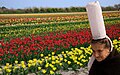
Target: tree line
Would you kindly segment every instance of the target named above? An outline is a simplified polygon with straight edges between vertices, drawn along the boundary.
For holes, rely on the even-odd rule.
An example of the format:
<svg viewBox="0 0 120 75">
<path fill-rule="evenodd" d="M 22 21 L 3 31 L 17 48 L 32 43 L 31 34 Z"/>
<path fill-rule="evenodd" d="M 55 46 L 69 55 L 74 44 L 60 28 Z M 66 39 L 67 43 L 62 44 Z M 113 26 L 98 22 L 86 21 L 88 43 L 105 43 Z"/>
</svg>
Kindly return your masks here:
<svg viewBox="0 0 120 75">
<path fill-rule="evenodd" d="M 45 8 L 39 7 L 41 8 L 34 7 L 30 8 L 18 9 L 9 9 L 6 7 L 2 6 L 1 8 L 0 6 L 0 14 L 12 14 L 25 13 L 56 13 L 65 12 L 63 13 L 68 12 L 86 12 L 86 8 L 84 7 L 76 7 L 62 8 Z M 120 4 L 116 4 L 113 6 L 102 7 L 102 10 L 105 11 L 120 11 Z"/>
</svg>

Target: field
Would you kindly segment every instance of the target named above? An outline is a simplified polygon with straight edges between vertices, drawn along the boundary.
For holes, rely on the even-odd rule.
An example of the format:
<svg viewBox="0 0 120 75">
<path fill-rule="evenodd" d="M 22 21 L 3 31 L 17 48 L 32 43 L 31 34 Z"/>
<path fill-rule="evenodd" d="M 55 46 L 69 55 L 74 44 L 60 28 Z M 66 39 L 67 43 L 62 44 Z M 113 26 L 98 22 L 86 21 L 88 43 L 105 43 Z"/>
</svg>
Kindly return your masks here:
<svg viewBox="0 0 120 75">
<path fill-rule="evenodd" d="M 27 75 L 33 73 L 37 75 L 61 75 L 59 71 L 63 70 L 67 71 L 71 69 L 76 72 L 78 69 L 86 67 L 92 52 L 90 44 L 91 36 L 90 28 L 87 15 L 86 12 L 79 12 L 75 13 L 57 13 L 33 14 L 0 14 L 0 75 Z M 103 12 L 103 14 L 106 30 L 108 36 L 112 39 L 114 47 L 119 51 L 120 51 L 120 11 L 115 11 L 117 12 Z"/>
</svg>

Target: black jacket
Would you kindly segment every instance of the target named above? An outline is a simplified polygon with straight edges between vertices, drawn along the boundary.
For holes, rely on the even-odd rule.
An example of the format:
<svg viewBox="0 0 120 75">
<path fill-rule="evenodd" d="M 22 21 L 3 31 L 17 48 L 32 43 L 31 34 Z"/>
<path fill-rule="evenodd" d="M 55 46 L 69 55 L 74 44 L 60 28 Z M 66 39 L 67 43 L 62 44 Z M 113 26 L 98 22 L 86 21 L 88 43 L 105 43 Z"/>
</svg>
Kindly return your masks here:
<svg viewBox="0 0 120 75">
<path fill-rule="evenodd" d="M 116 51 L 118 50 L 113 50 L 106 59 L 100 62 L 97 62 L 97 60 L 94 61 L 92 66 L 89 72 L 89 75 L 120 75 L 120 54 Z"/>
</svg>

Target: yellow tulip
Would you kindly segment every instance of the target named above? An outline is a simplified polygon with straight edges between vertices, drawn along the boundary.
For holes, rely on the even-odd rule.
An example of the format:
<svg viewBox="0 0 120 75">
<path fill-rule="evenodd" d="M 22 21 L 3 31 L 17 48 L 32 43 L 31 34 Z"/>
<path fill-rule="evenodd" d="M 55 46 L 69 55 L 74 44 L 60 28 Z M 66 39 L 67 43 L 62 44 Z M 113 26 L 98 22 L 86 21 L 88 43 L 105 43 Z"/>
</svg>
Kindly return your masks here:
<svg viewBox="0 0 120 75">
<path fill-rule="evenodd" d="M 35 66 L 36 64 L 37 63 L 32 63 L 32 66 Z"/>
<path fill-rule="evenodd" d="M 42 71 L 45 75 L 46 71 L 44 68 Z"/>
<path fill-rule="evenodd" d="M 41 70 L 41 67 L 38 67 L 38 70 Z"/>
<path fill-rule="evenodd" d="M 64 51 L 62 51 L 62 54 L 64 54 Z"/>
<path fill-rule="evenodd" d="M 49 63 L 48 63 L 45 65 L 46 69 L 49 65 Z"/>
<path fill-rule="evenodd" d="M 61 61 L 56 60 L 56 63 L 59 63 Z"/>
<path fill-rule="evenodd" d="M 33 60 L 36 64 L 37 61 L 38 60 L 34 58 Z"/>
<path fill-rule="evenodd" d="M 64 58 L 60 58 L 60 61 L 64 60 L 62 59 Z"/>
<path fill-rule="evenodd" d="M 28 63 L 28 67 L 31 67 L 31 64 Z"/>
<path fill-rule="evenodd" d="M 114 39 L 113 42 L 113 44 L 117 44 L 117 39 Z"/>
<path fill-rule="evenodd" d="M 74 60 L 75 63 L 77 63 L 77 60 Z"/>
<path fill-rule="evenodd" d="M 42 64 L 42 61 L 40 60 L 37 61 L 39 62 L 37 63 Z"/>
<path fill-rule="evenodd" d="M 46 59 L 42 59 L 42 63 L 44 60 Z"/>
<path fill-rule="evenodd" d="M 48 59 L 48 56 L 46 56 L 45 59 Z"/>
<path fill-rule="evenodd" d="M 23 65 L 22 64 L 22 68 L 25 68 L 27 66 Z"/>
<path fill-rule="evenodd" d="M 67 57 L 65 53 L 64 56 L 65 59 Z"/>
<path fill-rule="evenodd" d="M 6 66 L 9 66 L 9 63 L 6 63 Z"/>
<path fill-rule="evenodd" d="M 80 62 L 80 66 L 83 66 L 82 62 L 81 64 Z"/>
<path fill-rule="evenodd" d="M 81 60 L 81 58 L 78 58 L 78 60 Z"/>
<path fill-rule="evenodd" d="M 12 70 L 10 69 L 6 69 L 6 72 L 10 73 Z"/>
<path fill-rule="evenodd" d="M 8 66 L 10 67 L 8 68 L 12 68 L 12 64 Z"/>
<path fill-rule="evenodd" d="M 54 74 L 54 71 L 50 70 L 50 74 Z"/>
<path fill-rule="evenodd" d="M 71 64 L 70 60 L 69 62 L 68 60 L 68 64 Z"/>
<path fill-rule="evenodd" d="M 49 53 L 48 56 L 51 56 Z"/>
<path fill-rule="evenodd" d="M 28 63 L 30 63 L 30 64 L 34 62 L 31 60 L 29 60 Z"/>
<path fill-rule="evenodd" d="M 64 59 L 65 62 L 67 62 L 67 59 Z"/>
<path fill-rule="evenodd" d="M 77 62 L 77 64 L 80 64 L 80 62 Z"/>
<path fill-rule="evenodd" d="M 55 71 L 57 68 L 55 67 L 51 68 Z"/>
<path fill-rule="evenodd" d="M 58 61 L 59 59 L 59 57 L 57 56 L 55 56 Z"/>
<path fill-rule="evenodd" d="M 14 69 L 17 69 L 19 67 L 14 66 Z"/>
<path fill-rule="evenodd" d="M 52 52 L 52 55 L 56 54 L 54 53 L 56 52 Z"/>
<path fill-rule="evenodd" d="M 9 68 L 6 66 L 5 65 L 3 69 L 4 69 L 4 70 Z"/>
<path fill-rule="evenodd" d="M 55 67 L 51 64 L 49 64 L 51 68 Z"/>
<path fill-rule="evenodd" d="M 65 52 L 68 53 L 68 51 Z"/>
<path fill-rule="evenodd" d="M 59 63 L 60 66 L 62 66 L 62 63 Z"/>
<path fill-rule="evenodd" d="M 19 68 L 21 65 L 22 64 L 18 64 Z"/>
<path fill-rule="evenodd" d="M 118 45 L 113 46 L 116 48 L 118 48 Z"/>
<path fill-rule="evenodd" d="M 55 61 L 52 61 L 52 64 L 55 64 Z"/>
<path fill-rule="evenodd" d="M 2 71 L 2 68 L 0 68 L 0 71 Z"/>
<path fill-rule="evenodd" d="M 41 54 L 39 55 L 42 57 L 45 55 Z"/>
<path fill-rule="evenodd" d="M 25 64 L 24 61 L 21 61 L 21 64 L 24 65 Z"/>
<path fill-rule="evenodd" d="M 18 64 L 18 61 L 16 59 L 15 64 Z"/>
<path fill-rule="evenodd" d="M 55 60 L 55 58 L 56 57 L 52 56 L 52 60 Z"/>
</svg>

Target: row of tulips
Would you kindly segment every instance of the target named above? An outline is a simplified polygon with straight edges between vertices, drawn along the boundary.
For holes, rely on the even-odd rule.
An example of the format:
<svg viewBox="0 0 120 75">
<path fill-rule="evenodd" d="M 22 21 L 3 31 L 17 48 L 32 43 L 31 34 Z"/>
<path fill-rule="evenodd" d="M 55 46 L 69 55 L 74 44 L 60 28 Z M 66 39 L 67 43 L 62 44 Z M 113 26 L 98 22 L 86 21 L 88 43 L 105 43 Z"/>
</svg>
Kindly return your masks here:
<svg viewBox="0 0 120 75">
<path fill-rule="evenodd" d="M 92 50 L 91 51 L 90 47 L 86 48 L 82 47 L 78 48 L 80 49 L 76 48 L 72 48 L 71 51 L 63 51 L 59 54 L 57 54 L 54 52 L 49 53 L 46 55 L 42 54 L 42 53 L 38 55 L 39 57 L 39 59 L 34 58 L 33 60 L 28 60 L 27 62 L 23 61 L 18 61 L 16 60 L 13 64 L 7 63 L 6 64 L 6 65 L 1 67 L 1 70 L 4 75 L 8 74 L 9 75 L 27 75 L 29 73 L 35 73 L 37 75 L 53 75 L 58 74 L 60 70 L 69 70 L 71 68 L 72 70 L 76 70 L 80 68 L 81 67 L 87 66 L 86 65 L 88 61 L 90 56 L 91 56 Z"/>
<path fill-rule="evenodd" d="M 83 29 L 73 30 L 65 32 L 60 31 L 62 32 L 56 33 L 52 32 L 47 35 L 43 36 L 38 36 L 40 35 L 36 36 L 32 35 L 28 37 L 18 38 L 11 39 L 10 41 L 6 41 L 6 39 L 1 40 L 0 43 L 0 61 L 1 59 L 0 63 L 2 63 L 2 64 L 7 62 L 11 62 L 11 63 L 16 60 L 20 60 L 19 61 L 23 60 L 28 61 L 29 59 L 38 58 L 39 52 L 40 54 L 43 50 L 45 53 L 45 54 L 50 52 L 52 51 L 57 52 L 55 51 L 68 50 L 71 48 L 76 47 L 80 47 L 82 45 L 87 46 L 91 38 L 90 38 L 91 36 L 90 29 L 85 29 L 85 28 Z M 107 28 L 107 34 L 110 38 L 114 38 L 114 39 L 119 37 L 120 35 L 120 27 L 115 27 L 116 25 L 112 26 L 111 26 Z"/>
<path fill-rule="evenodd" d="M 41 33 L 48 32 L 62 31 L 65 30 L 65 31 L 68 30 L 73 30 L 77 28 L 84 28 L 89 26 L 85 23 L 87 22 L 81 22 L 83 23 L 77 22 L 75 23 L 67 23 L 55 24 L 43 25 L 29 26 L 17 26 L 11 27 L 13 26 L 7 27 L 0 27 L 0 31 L 1 31 L 0 37 L 2 38 L 9 37 L 7 38 L 11 37 L 15 37 L 28 36 L 32 34 L 40 34 L 41 36 Z"/>
<path fill-rule="evenodd" d="M 0 71 L 1 75 L 27 75 L 31 73 L 33 73 L 37 75 L 61 75 L 60 72 L 60 70 L 72 70 L 77 71 L 75 70 L 82 68 L 80 67 L 84 67 L 88 65 L 87 64 L 92 53 L 91 46 L 87 46 L 89 47 L 71 48 L 71 50 L 69 51 L 62 51 L 61 53 L 53 52 L 49 53 L 46 55 L 45 55 L 42 53 L 38 55 L 39 57 L 37 60 L 36 58 L 26 61 L 28 62 L 15 60 L 13 64 L 9 63 L 6 63 L 6 65 L 1 66 Z M 119 39 L 115 39 L 113 40 L 113 44 L 116 50 L 120 51 L 120 36 Z"/>
<path fill-rule="evenodd" d="M 67 16 L 69 15 L 64 16 L 50 17 L 52 16 L 48 17 L 32 18 L 15 18 L 5 19 L 1 19 L 1 21 L 0 19 L 1 23 L 3 23 L 4 26 L 4 24 L 7 25 L 28 25 L 32 24 L 30 25 L 35 24 L 44 24 L 49 23 L 49 24 L 53 23 L 66 22 L 70 22 L 81 21 L 85 21 L 86 19 L 86 17 L 84 17 L 84 13 L 83 15 L 74 15 L 70 16 L 72 15 Z M 2 25 L 2 24 L 1 24 L 1 25 Z"/>
<path fill-rule="evenodd" d="M 28 60 L 32 58 L 38 58 L 38 56 L 37 55 L 42 51 L 48 52 L 52 50 L 56 51 L 58 50 L 71 49 L 69 48 L 74 47 L 89 41 L 90 37 L 90 32 L 83 30 L 85 31 L 78 32 L 74 31 L 70 31 L 65 33 L 61 32 L 62 33 L 56 34 L 56 35 L 52 33 L 48 35 L 41 37 L 43 36 L 34 36 L 21 38 L 11 39 L 10 41 L 4 42 L 4 40 L 1 41 L 0 54 L 1 56 L 0 61 L 1 59 L 0 63 L 11 62 L 13 62 L 15 60 L 24 60 L 22 59 Z"/>
<path fill-rule="evenodd" d="M 114 39 L 113 42 L 114 48 L 120 52 L 120 36 L 118 39 Z"/>
<path fill-rule="evenodd" d="M 0 27 L 0 31 L 1 35 L 0 33 L 0 39 L 4 38 L 8 38 L 9 39 L 11 37 L 17 37 L 28 36 L 32 34 L 39 35 L 41 35 L 45 32 L 51 32 L 62 31 L 75 30 L 79 28 L 89 28 L 89 26 L 88 21 L 86 22 L 80 22 L 66 23 L 53 24 L 41 25 L 27 26 L 16 26 L 4 27 Z M 105 23 L 107 25 L 113 25 L 120 24 L 120 20 L 119 22 L 120 19 L 109 19 L 111 20 L 106 20 Z"/>
<path fill-rule="evenodd" d="M 8 25 L 28 25 L 43 24 L 49 24 L 53 23 L 66 22 L 78 22 L 87 21 L 88 20 L 87 15 L 88 14 L 69 14 L 63 15 L 57 14 L 59 15 L 47 16 L 46 17 L 44 16 L 45 17 L 39 16 L 33 18 L 29 18 L 29 15 L 27 19 L 27 17 L 25 18 L 9 18 L 11 17 L 7 18 L 2 18 L 0 19 L 0 23 L 1 27 L 3 24 L 3 26 Z M 111 13 L 103 13 L 104 18 L 108 18 L 106 19 L 113 18 L 118 18 L 119 17 L 120 19 L 120 15 L 119 14 L 120 12 L 113 12 Z M 44 13 L 43 15 L 45 15 Z"/>
</svg>

